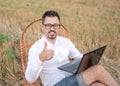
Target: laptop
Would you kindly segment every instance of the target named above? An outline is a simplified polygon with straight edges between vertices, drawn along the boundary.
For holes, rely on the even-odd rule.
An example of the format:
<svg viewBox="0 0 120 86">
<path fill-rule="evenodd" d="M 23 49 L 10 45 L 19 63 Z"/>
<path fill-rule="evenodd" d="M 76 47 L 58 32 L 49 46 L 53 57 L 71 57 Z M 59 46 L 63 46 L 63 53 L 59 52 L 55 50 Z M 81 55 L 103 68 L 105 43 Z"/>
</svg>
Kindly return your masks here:
<svg viewBox="0 0 120 86">
<path fill-rule="evenodd" d="M 106 46 L 105 44 L 104 46 L 103 46 L 91 51 L 84 54 L 83 55 L 82 59 L 80 59 L 80 58 L 70 62 L 59 67 L 57 68 L 59 69 L 73 74 L 77 74 L 82 72 L 91 66 L 98 64 L 105 50 Z"/>
</svg>

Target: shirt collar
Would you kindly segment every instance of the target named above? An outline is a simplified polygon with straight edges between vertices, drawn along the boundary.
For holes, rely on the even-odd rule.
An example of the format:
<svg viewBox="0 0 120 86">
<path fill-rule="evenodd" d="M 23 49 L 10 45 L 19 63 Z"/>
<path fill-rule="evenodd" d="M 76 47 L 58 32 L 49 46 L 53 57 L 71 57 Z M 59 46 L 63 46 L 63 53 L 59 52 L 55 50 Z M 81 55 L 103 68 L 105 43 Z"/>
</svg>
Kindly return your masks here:
<svg viewBox="0 0 120 86">
<path fill-rule="evenodd" d="M 50 42 L 50 41 L 46 39 L 47 38 L 43 35 L 41 39 L 43 40 L 41 41 L 45 41 L 50 44 L 53 44 L 51 43 Z M 58 37 L 59 36 L 56 36 L 56 41 Z"/>
</svg>

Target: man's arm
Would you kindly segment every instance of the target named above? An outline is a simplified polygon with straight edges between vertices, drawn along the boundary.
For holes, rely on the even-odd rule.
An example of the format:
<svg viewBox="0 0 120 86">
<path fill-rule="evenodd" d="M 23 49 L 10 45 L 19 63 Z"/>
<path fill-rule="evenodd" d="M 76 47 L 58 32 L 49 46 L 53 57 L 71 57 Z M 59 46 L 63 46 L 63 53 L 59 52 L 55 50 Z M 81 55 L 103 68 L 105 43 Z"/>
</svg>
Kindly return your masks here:
<svg viewBox="0 0 120 86">
<path fill-rule="evenodd" d="M 84 57 L 82 56 L 84 55 L 80 53 L 80 52 L 70 40 L 69 44 L 70 48 L 70 52 L 69 57 L 73 59 L 76 59 Z"/>
<path fill-rule="evenodd" d="M 32 83 L 36 81 L 36 80 L 39 76 L 43 66 L 42 67 L 43 62 L 39 59 L 39 54 L 32 50 L 30 50 L 28 57 L 28 61 L 25 75 L 26 79 L 29 83 Z"/>
<path fill-rule="evenodd" d="M 36 47 L 37 44 L 33 47 L 30 49 L 28 57 L 28 62 L 26 71 L 25 76 L 27 81 L 31 83 L 35 82 L 37 78 L 38 78 L 43 67 L 43 62 L 48 60 L 52 59 L 54 54 L 54 50 L 50 49 L 47 49 L 47 42 L 45 42 L 39 46 L 41 48 Z"/>
</svg>

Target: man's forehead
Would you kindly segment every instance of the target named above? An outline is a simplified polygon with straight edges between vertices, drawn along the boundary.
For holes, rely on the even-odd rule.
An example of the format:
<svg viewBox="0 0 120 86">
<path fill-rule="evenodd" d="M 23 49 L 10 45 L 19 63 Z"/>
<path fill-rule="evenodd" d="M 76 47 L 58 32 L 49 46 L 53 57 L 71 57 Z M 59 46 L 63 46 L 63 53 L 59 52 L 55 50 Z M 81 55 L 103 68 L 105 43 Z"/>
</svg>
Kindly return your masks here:
<svg viewBox="0 0 120 86">
<path fill-rule="evenodd" d="M 55 16 L 53 17 L 45 17 L 45 23 L 53 23 L 51 22 L 55 23 L 59 23 L 59 19 Z"/>
</svg>

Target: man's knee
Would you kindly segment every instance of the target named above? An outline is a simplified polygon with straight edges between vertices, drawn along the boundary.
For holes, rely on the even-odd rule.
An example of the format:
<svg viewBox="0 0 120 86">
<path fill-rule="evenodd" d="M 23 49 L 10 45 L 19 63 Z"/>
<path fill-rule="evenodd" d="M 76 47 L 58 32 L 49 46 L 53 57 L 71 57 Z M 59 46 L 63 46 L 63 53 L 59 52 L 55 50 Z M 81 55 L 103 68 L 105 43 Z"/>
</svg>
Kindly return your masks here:
<svg viewBox="0 0 120 86">
<path fill-rule="evenodd" d="M 93 72 L 94 76 L 94 78 L 97 78 L 101 76 L 101 74 L 107 73 L 106 72 L 105 68 L 101 65 L 95 65 L 95 67 L 94 65 L 92 69 L 94 69 L 90 72 Z"/>
<path fill-rule="evenodd" d="M 95 72 L 104 72 L 105 70 L 103 66 L 99 65 L 95 65 L 92 67 Z"/>
<path fill-rule="evenodd" d="M 105 68 L 101 65 L 95 65 L 95 67 L 99 70 L 103 69 L 102 70 Z"/>
<path fill-rule="evenodd" d="M 105 70 L 103 66 L 99 65 L 95 65 L 91 67 L 86 71 L 87 77 L 89 73 L 90 74 L 93 76 L 93 78 L 97 78 L 98 77 L 103 73 L 105 72 Z M 88 73 L 88 74 L 87 75 L 87 73 Z"/>
<path fill-rule="evenodd" d="M 103 66 L 99 65 L 96 65 L 92 66 L 83 72 L 83 79 L 86 83 L 87 84 L 91 84 L 96 81 L 99 80 L 99 76 L 100 77 L 102 73 L 104 73 L 105 70 Z"/>
</svg>

